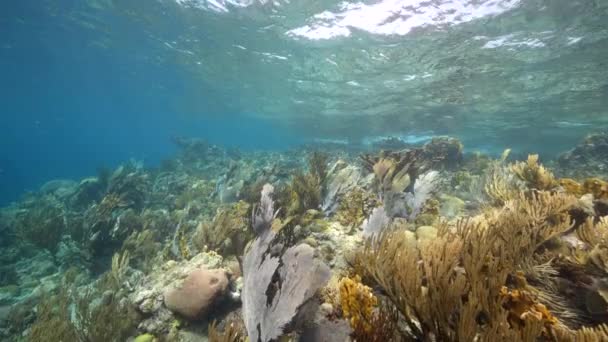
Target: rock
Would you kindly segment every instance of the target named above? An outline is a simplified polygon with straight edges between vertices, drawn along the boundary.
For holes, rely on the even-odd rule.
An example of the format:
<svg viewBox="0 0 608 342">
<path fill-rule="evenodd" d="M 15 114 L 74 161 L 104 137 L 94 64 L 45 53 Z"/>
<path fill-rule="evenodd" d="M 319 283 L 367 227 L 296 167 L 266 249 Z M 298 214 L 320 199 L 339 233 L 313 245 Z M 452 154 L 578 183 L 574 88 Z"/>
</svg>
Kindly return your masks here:
<svg viewBox="0 0 608 342">
<path fill-rule="evenodd" d="M 319 312 L 316 317 L 314 323 L 310 325 L 310 327 L 304 330 L 300 338 L 300 341 L 305 342 L 342 342 L 353 341 L 350 337 L 352 330 L 349 323 L 345 320 L 331 320 Z"/>
<path fill-rule="evenodd" d="M 578 145 L 573 149 L 560 155 L 558 159 L 558 165 L 562 174 L 571 177 L 577 177 L 582 178 L 608 174 L 608 132 L 602 132 L 589 135 Z"/>
<path fill-rule="evenodd" d="M 60 198 L 65 198 L 71 195 L 76 191 L 77 187 L 77 183 L 72 180 L 63 180 L 59 179 L 57 180 L 52 180 L 45 183 L 40 189 L 41 192 L 47 194 L 52 194 Z"/>
<path fill-rule="evenodd" d="M 359 168 L 348 164 L 342 160 L 339 160 L 329 169 L 326 184 L 326 195 L 323 201 L 322 208 L 326 214 L 335 212 L 338 206 L 339 201 L 342 197 L 362 182 L 362 173 Z"/>
<path fill-rule="evenodd" d="M 7 305 L 2 305 L 4 306 L 0 306 L 0 326 L 2 326 L 4 321 L 8 320 L 11 310 L 11 306 Z"/>
<path fill-rule="evenodd" d="M 10 285 L 6 286 L 0 287 L 0 305 L 11 304 L 14 300 L 19 294 L 19 287 L 16 285 Z"/>
<path fill-rule="evenodd" d="M 451 169 L 455 168 L 462 160 L 463 156 L 463 145 L 458 139 L 449 137 L 435 137 L 423 146 L 423 151 L 429 160 L 434 161 L 434 163 L 446 168 Z"/>
<path fill-rule="evenodd" d="M 207 338 L 202 331 L 193 331 L 182 329 L 180 329 L 177 334 L 176 339 L 177 341 L 184 342 L 207 342 L 208 340 Z"/>
<path fill-rule="evenodd" d="M 58 245 L 57 251 L 55 254 L 55 259 L 59 265 L 60 270 L 66 270 L 77 265 L 82 266 L 89 266 L 91 257 L 87 249 L 81 249 L 76 242 L 66 235 L 61 240 Z"/>
<path fill-rule="evenodd" d="M 312 247 L 317 247 L 319 244 L 317 240 L 314 237 L 310 236 L 303 240 L 303 243 L 305 243 L 311 246 Z"/>
<path fill-rule="evenodd" d="M 324 248 L 327 251 L 331 251 L 332 261 L 330 267 L 334 268 L 347 268 L 348 264 L 344 256 L 349 254 L 360 245 L 362 239 L 361 234 L 349 235 L 338 222 L 331 222 L 328 229 L 326 231 L 319 233 L 311 233 L 312 236 L 317 242 L 318 249 L 320 253 Z"/>
<path fill-rule="evenodd" d="M 154 315 L 145 319 L 139 323 L 138 328 L 139 330 L 151 333 L 160 334 L 168 333 L 171 322 L 175 320 L 173 313 L 165 307 L 161 307 L 160 309 L 154 312 Z"/>
<path fill-rule="evenodd" d="M 148 333 L 137 336 L 133 341 L 134 342 L 151 342 L 155 341 L 155 339 L 154 335 Z"/>
<path fill-rule="evenodd" d="M 329 303 L 323 303 L 320 307 L 320 311 L 324 316 L 328 316 L 332 314 L 334 311 L 333 305 Z"/>
<path fill-rule="evenodd" d="M 464 212 L 465 206 L 465 202 L 458 197 L 442 194 L 440 197 L 440 207 L 439 212 L 440 216 L 451 219 L 460 216 Z"/>
<path fill-rule="evenodd" d="M 410 248 L 415 248 L 417 243 L 416 234 L 413 232 L 408 230 L 403 232 L 406 238 L 406 246 Z"/>
<path fill-rule="evenodd" d="M 73 204 L 79 207 L 85 207 L 94 202 L 100 200 L 103 193 L 105 189 L 104 185 L 97 177 L 92 177 L 83 179 L 78 185 L 71 199 Z"/>
<path fill-rule="evenodd" d="M 429 226 L 420 226 L 416 231 L 416 235 L 418 239 L 418 240 L 433 239 L 437 236 L 437 230 L 435 227 Z"/>
<path fill-rule="evenodd" d="M 164 300 L 165 304 L 170 310 L 190 319 L 195 319 L 205 314 L 217 298 L 223 295 L 227 290 L 229 282 L 225 271 L 217 269 L 213 270 L 209 270 L 205 268 L 200 268 L 191 272 L 181 285 L 168 287 L 164 294 Z"/>
<path fill-rule="evenodd" d="M 244 186 L 244 182 L 242 179 L 231 185 L 222 184 L 219 188 L 218 195 L 221 203 L 232 203 L 238 201 L 238 197 L 240 193 Z"/>
<path fill-rule="evenodd" d="M 411 180 L 409 175 L 405 172 L 401 172 L 394 176 L 394 177 L 391 184 L 391 191 L 398 193 L 405 191 L 407 187 L 411 184 Z"/>
</svg>

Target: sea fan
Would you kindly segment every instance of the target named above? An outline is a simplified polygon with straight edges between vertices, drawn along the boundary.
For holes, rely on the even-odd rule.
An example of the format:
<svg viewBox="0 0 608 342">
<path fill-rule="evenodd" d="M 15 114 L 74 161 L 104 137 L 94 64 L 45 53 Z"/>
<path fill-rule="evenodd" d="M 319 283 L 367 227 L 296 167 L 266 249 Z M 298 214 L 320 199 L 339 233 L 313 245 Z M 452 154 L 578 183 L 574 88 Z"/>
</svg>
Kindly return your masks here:
<svg viewBox="0 0 608 342">
<path fill-rule="evenodd" d="M 409 210 L 405 217 L 409 220 L 414 220 L 423 208 L 426 201 L 430 198 L 432 194 L 436 192 L 439 185 L 439 172 L 435 171 L 430 171 L 419 176 L 414 185 L 413 192 L 406 193 L 405 198 L 406 204 Z"/>
<path fill-rule="evenodd" d="M 378 207 L 374 208 L 369 218 L 365 220 L 362 226 L 363 230 L 363 237 L 371 238 L 382 231 L 389 224 L 390 220 L 384 208 L 385 207 Z"/>
<path fill-rule="evenodd" d="M 254 216 L 254 226 L 259 234 L 244 257 L 243 266 L 244 283 L 242 296 L 244 321 L 251 341 L 270 341 L 275 340 L 286 333 L 286 329 L 303 308 L 329 279 L 331 274 L 329 268 L 323 263 L 314 257 L 314 249 L 306 244 L 301 244 L 288 248 L 282 253 L 276 253 L 273 242 L 277 234 L 270 228 L 273 214 L 273 202 L 269 195 L 271 189 L 265 186 L 262 192 L 261 206 Z"/>
</svg>

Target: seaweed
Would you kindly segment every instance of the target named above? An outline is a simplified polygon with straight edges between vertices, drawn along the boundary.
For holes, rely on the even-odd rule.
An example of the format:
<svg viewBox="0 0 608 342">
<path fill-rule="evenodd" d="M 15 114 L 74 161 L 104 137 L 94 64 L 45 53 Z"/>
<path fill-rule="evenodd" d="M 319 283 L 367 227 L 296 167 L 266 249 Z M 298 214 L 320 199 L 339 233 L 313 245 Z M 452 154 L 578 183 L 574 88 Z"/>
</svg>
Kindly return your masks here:
<svg viewBox="0 0 608 342">
<path fill-rule="evenodd" d="M 378 201 L 370 194 L 362 189 L 357 187 L 346 194 L 340 203 L 336 212 L 336 218 L 344 226 L 353 228 L 356 227 L 360 227 L 363 222 L 371 213 L 373 209 L 378 205 Z"/>
<path fill-rule="evenodd" d="M 57 295 L 51 295 L 47 294 L 37 306 L 37 311 L 36 320 L 31 327 L 28 337 L 28 341 L 35 342 L 60 341 L 77 341 L 79 340 L 76 328 L 71 322 L 70 309 L 71 303 L 69 291 L 68 287 L 62 287 L 60 291 Z"/>
<path fill-rule="evenodd" d="M 148 174 L 142 172 L 139 166 L 132 162 L 132 163 L 118 167 L 109 178 L 105 196 L 111 195 L 116 196 L 124 206 L 131 207 L 137 210 L 143 209 L 149 188 Z"/>
<path fill-rule="evenodd" d="M 296 217 L 303 214 L 310 209 L 319 209 L 321 205 L 327 176 L 327 163 L 328 157 L 325 153 L 314 152 L 309 156 L 308 163 L 308 172 L 303 172 L 300 170 L 295 171 L 292 175 L 290 183 L 279 188 L 277 196 L 277 201 L 284 210 L 280 213 L 287 217 L 294 216 Z"/>
<path fill-rule="evenodd" d="M 223 255 L 234 255 L 238 256 L 242 255 L 246 245 L 253 237 L 252 231 L 250 227 L 249 217 L 251 216 L 251 207 L 247 202 L 239 201 L 239 202 L 218 210 L 215 216 L 211 222 L 200 222 L 193 237 L 193 244 L 200 250 L 206 249 L 215 251 Z"/>
<path fill-rule="evenodd" d="M 54 253 L 60 240 L 66 229 L 66 225 L 65 210 L 61 204 L 49 196 L 45 196 L 28 203 L 28 207 L 18 214 L 15 226 L 16 235 L 22 240 L 29 242 L 40 248 L 46 249 Z"/>
<path fill-rule="evenodd" d="M 131 255 L 131 260 L 135 267 L 145 271 L 150 269 L 154 257 L 161 249 L 161 244 L 156 241 L 155 231 L 148 229 L 146 229 L 140 232 L 133 232 L 123 243 L 121 251 L 125 252 L 128 251 Z"/>
<path fill-rule="evenodd" d="M 72 286 L 74 274 L 68 272 L 62 282 L 59 293 L 55 295 L 47 294 L 38 306 L 36 320 L 29 331 L 28 340 L 33 342 L 60 341 L 114 342 L 123 342 L 134 332 L 139 317 L 130 305 L 125 301 L 119 301 L 114 293 L 108 292 L 102 287 L 90 287 L 83 290 Z"/>
<path fill-rule="evenodd" d="M 213 321 L 208 327 L 208 337 L 210 342 L 246 342 L 246 334 L 244 334 L 245 329 L 241 321 L 232 320 L 225 323 L 223 331 L 218 330 L 217 322 Z"/>
<path fill-rule="evenodd" d="M 198 201 L 204 204 L 206 208 L 212 209 L 211 205 L 213 193 L 215 190 L 215 184 L 212 182 L 201 180 L 193 184 L 176 196 L 174 203 L 176 209 L 183 209 L 188 207 L 193 201 Z M 213 214 L 207 210 L 206 214 Z"/>
<path fill-rule="evenodd" d="M 119 289 L 125 278 L 126 274 L 128 270 L 130 259 L 129 251 L 126 250 L 122 253 L 115 253 L 112 258 L 111 269 L 109 273 L 109 280 L 112 288 Z"/>
<path fill-rule="evenodd" d="M 322 186 L 324 185 L 327 177 L 327 166 L 329 158 L 329 155 L 325 153 L 317 151 L 315 151 L 310 154 L 308 161 L 309 172 L 313 177 L 317 179 L 319 184 Z"/>
</svg>

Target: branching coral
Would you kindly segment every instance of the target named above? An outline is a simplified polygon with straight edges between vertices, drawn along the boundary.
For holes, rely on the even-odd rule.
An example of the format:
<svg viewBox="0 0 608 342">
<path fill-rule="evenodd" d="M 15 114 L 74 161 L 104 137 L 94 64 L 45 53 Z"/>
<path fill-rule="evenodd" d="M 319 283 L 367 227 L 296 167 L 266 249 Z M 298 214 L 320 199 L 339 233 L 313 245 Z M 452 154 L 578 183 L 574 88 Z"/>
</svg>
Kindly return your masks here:
<svg viewBox="0 0 608 342">
<path fill-rule="evenodd" d="M 421 148 L 408 149 L 400 151 L 383 151 L 377 156 L 367 154 L 360 156 L 364 166 L 371 172 L 375 174 L 379 184 L 379 191 L 391 190 L 402 191 L 408 186 L 409 181 L 432 168 L 437 168 L 441 169 L 454 166 L 459 163 L 462 158 L 462 145 L 457 139 L 441 137 L 442 138 L 435 138 Z"/>
<path fill-rule="evenodd" d="M 382 158 L 373 165 L 373 169 L 380 193 L 385 193 L 390 191 L 395 192 L 402 192 L 409 186 L 411 181 L 409 174 L 410 170 L 407 166 L 398 170 L 398 163 L 394 159 Z"/>
<path fill-rule="evenodd" d="M 525 324 L 516 327 L 508 318 L 510 311 L 504 306 L 506 301 L 503 286 L 507 286 L 509 277 L 533 264 L 545 243 L 571 227 L 569 217 L 565 214 L 574 201 L 573 197 L 560 194 L 543 193 L 527 195 L 522 193 L 508 203 L 504 208 L 491 210 L 484 215 L 467 221 L 460 221 L 455 227 L 441 226 L 436 239 L 421 241 L 414 247 L 408 247 L 407 235 L 400 231 L 386 231 L 372 239 L 368 240 L 364 249 L 357 257 L 365 275 L 372 277 L 399 311 L 407 326 L 406 337 L 423 340 L 431 337 L 437 340 L 452 341 L 519 339 L 530 340 L 545 333 L 547 316 L 539 318 L 533 315 L 526 316 Z"/>
<path fill-rule="evenodd" d="M 288 189 L 290 197 L 290 203 L 287 209 L 287 215 L 298 215 L 303 214 L 306 210 L 318 208 L 321 203 L 322 198 L 321 195 L 321 184 L 319 179 L 311 173 L 305 174 L 301 172 L 296 172 L 293 176 L 292 181 Z"/>
<path fill-rule="evenodd" d="M 213 207 L 211 199 L 214 191 L 215 191 L 215 184 L 212 182 L 204 180 L 199 180 L 181 192 L 175 199 L 175 207 L 179 209 L 186 208 L 191 202 L 195 201 L 199 201 L 205 204 L 205 207 Z"/>
<path fill-rule="evenodd" d="M 594 327 L 584 327 L 575 331 L 565 330 L 566 329 L 557 330 L 556 335 L 556 339 L 559 341 L 565 341 L 588 342 L 599 342 L 608 341 L 608 325 L 604 324 Z"/>
<path fill-rule="evenodd" d="M 285 209 L 280 214 L 295 217 L 303 214 L 310 209 L 319 209 L 321 205 L 327 176 L 327 155 L 315 151 L 309 158 L 308 163 L 308 172 L 305 173 L 299 170 L 292 175 L 291 182 L 278 190 L 277 199 L 281 207 Z"/>
<path fill-rule="evenodd" d="M 484 192 L 490 199 L 492 204 L 500 206 L 505 204 L 508 201 L 513 199 L 517 195 L 518 191 L 511 179 L 506 168 L 500 165 L 493 165 L 488 170 L 484 178 Z"/>
<path fill-rule="evenodd" d="M 107 220 L 111 219 L 112 214 L 114 210 L 121 208 L 125 208 L 129 205 L 125 202 L 124 202 L 120 196 L 114 193 L 110 193 L 103 197 L 99 204 L 97 205 L 96 210 L 99 220 Z"/>
<path fill-rule="evenodd" d="M 485 170 L 482 177 L 483 189 L 486 196 L 489 197 L 490 204 L 498 206 L 504 205 L 508 201 L 516 197 L 521 190 L 521 186 L 516 182 L 514 172 L 504 164 L 510 153 L 509 148 L 502 153 L 501 159 L 493 160 Z"/>
<path fill-rule="evenodd" d="M 525 182 L 529 189 L 544 190 L 553 190 L 558 184 L 553 174 L 538 162 L 539 156 L 535 154 L 533 155 L 529 155 L 526 162 L 517 162 L 511 165 L 512 171 L 523 181 Z"/>
</svg>

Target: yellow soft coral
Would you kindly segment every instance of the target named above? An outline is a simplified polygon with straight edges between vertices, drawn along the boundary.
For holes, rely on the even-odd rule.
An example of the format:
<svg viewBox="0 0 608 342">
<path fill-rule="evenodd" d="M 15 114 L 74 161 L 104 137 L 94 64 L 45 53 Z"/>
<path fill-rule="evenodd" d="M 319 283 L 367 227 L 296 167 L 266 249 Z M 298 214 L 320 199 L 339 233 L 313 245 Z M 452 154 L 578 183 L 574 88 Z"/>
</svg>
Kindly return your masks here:
<svg viewBox="0 0 608 342">
<path fill-rule="evenodd" d="M 570 194 L 574 195 L 578 197 L 582 196 L 585 193 L 582 185 L 576 181 L 570 178 L 563 178 L 559 180 L 559 183 L 566 192 Z"/>
<path fill-rule="evenodd" d="M 344 317 L 348 319 L 353 329 L 356 330 L 361 328 L 367 332 L 371 332 L 373 328 L 370 322 L 372 322 L 374 309 L 378 304 L 378 300 L 369 287 L 362 284 L 359 275 L 353 278 L 345 277 L 340 280 L 339 287 L 341 308 Z"/>
<path fill-rule="evenodd" d="M 599 199 L 608 199 L 608 182 L 602 180 L 597 178 L 589 178 L 584 181 L 583 186 L 585 192 L 593 194 L 594 198 Z"/>
<path fill-rule="evenodd" d="M 594 198 L 599 199 L 608 199 L 608 182 L 597 178 L 591 178 L 585 179 L 583 183 L 581 184 L 574 180 L 569 178 L 564 178 L 559 180 L 560 185 L 563 187 L 566 192 L 577 196 L 581 196 L 585 194 L 592 194 Z"/>
</svg>

